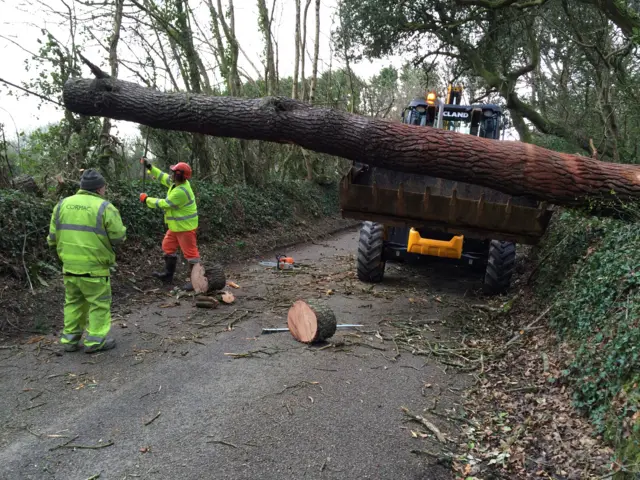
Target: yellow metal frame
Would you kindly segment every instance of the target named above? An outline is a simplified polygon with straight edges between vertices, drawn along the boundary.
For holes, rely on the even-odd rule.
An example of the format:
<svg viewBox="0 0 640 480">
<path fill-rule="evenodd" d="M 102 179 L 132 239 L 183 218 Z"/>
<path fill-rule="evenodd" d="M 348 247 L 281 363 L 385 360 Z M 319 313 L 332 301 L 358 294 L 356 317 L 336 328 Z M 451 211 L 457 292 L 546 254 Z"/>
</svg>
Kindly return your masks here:
<svg viewBox="0 0 640 480">
<path fill-rule="evenodd" d="M 449 241 L 445 241 L 422 238 L 417 230 L 411 228 L 408 239 L 407 252 L 417 254 L 457 259 L 461 258 L 464 237 L 463 235 L 455 236 Z"/>
</svg>

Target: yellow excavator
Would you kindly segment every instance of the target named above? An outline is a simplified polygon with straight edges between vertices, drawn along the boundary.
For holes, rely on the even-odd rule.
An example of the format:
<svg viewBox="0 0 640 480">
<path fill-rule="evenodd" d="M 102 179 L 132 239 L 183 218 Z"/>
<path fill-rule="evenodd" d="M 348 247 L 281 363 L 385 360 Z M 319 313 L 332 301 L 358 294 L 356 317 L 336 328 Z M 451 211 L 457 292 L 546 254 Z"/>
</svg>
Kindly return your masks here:
<svg viewBox="0 0 640 480">
<path fill-rule="evenodd" d="M 340 200 L 343 217 L 363 220 L 359 238 L 357 258 L 357 275 L 362 282 L 383 282 L 386 262 L 435 257 L 464 263 L 482 269 L 484 292 L 488 294 L 502 294 L 509 288 L 515 265 L 517 244 L 536 244 L 545 232 L 552 214 L 547 205 L 525 197 L 515 197 L 486 187 L 428 176 L 395 171 L 368 165 L 364 162 L 354 162 L 350 170 L 341 181 Z M 502 108 L 495 104 L 462 105 L 463 87 L 449 85 L 444 102 L 433 90 L 423 97 L 414 99 L 402 112 L 402 123 L 437 128 L 498 140 L 504 137 L 505 123 Z"/>
</svg>

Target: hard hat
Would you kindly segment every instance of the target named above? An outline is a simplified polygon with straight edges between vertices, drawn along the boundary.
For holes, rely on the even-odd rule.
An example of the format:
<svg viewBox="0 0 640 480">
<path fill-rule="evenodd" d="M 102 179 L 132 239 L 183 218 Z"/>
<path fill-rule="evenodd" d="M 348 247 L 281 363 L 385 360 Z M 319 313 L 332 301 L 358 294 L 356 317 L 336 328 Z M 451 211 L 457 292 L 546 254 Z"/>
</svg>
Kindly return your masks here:
<svg viewBox="0 0 640 480">
<path fill-rule="evenodd" d="M 191 167 L 186 163 L 184 162 L 180 162 L 175 165 L 170 166 L 170 170 L 176 172 L 181 172 L 184 179 L 190 179 L 192 175 L 192 171 Z"/>
</svg>

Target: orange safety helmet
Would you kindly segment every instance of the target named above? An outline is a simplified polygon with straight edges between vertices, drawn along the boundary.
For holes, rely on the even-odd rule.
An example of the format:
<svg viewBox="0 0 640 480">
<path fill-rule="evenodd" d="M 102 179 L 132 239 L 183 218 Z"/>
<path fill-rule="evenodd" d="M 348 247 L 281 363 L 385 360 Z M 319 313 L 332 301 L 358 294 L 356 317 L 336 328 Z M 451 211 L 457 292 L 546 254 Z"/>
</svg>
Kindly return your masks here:
<svg viewBox="0 0 640 480">
<path fill-rule="evenodd" d="M 191 178 L 192 174 L 192 170 L 191 168 L 187 163 L 183 162 L 180 162 L 175 165 L 170 166 L 170 170 L 174 172 L 180 172 L 183 179 L 187 180 Z"/>
</svg>

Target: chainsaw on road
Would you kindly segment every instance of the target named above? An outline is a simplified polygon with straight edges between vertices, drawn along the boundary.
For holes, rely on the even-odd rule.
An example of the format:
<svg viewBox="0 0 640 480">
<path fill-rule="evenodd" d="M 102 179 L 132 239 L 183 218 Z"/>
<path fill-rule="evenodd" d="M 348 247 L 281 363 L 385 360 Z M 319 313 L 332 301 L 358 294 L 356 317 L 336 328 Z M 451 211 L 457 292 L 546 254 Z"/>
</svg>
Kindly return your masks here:
<svg viewBox="0 0 640 480">
<path fill-rule="evenodd" d="M 294 259 L 285 255 L 276 255 L 276 262 L 263 261 L 259 262 L 259 264 L 266 267 L 270 267 L 275 268 L 279 270 L 284 270 L 299 269 L 300 267 L 295 265 Z"/>
</svg>

